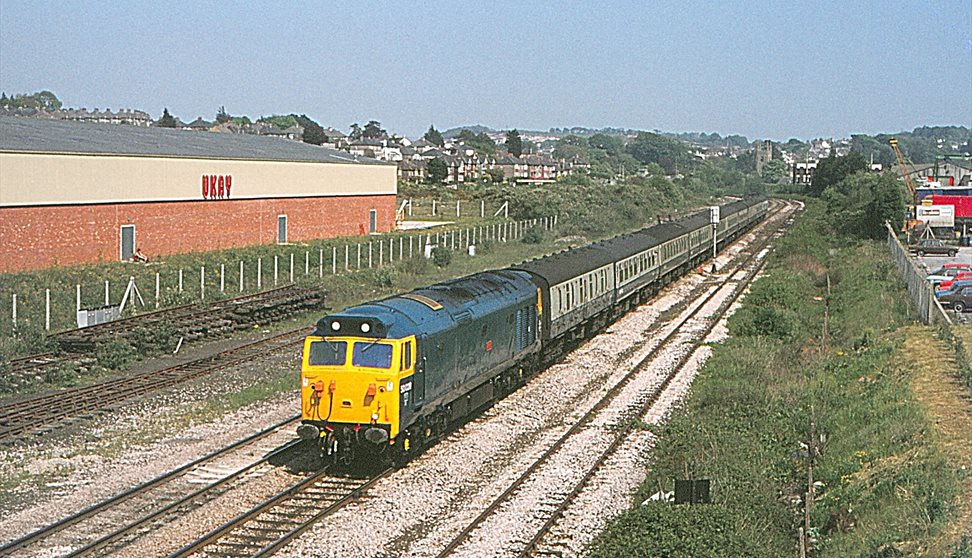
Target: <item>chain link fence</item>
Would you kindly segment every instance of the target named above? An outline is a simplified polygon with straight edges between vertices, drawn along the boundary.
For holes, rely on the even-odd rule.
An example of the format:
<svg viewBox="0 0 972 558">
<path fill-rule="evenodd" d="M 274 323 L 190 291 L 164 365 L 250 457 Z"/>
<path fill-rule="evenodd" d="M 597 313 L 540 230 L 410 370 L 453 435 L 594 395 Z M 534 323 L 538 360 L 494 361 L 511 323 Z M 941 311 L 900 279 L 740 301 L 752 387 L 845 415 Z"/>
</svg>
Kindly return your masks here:
<svg viewBox="0 0 972 558">
<path fill-rule="evenodd" d="M 936 298 L 934 292 L 934 286 L 926 280 L 925 275 L 910 256 L 907 247 L 902 244 L 890 224 L 886 223 L 889 249 L 894 260 L 899 274 L 906 284 L 909 293 L 918 311 L 919 317 L 923 323 L 928 324 L 942 323 L 951 324 L 952 322 Z"/>
</svg>

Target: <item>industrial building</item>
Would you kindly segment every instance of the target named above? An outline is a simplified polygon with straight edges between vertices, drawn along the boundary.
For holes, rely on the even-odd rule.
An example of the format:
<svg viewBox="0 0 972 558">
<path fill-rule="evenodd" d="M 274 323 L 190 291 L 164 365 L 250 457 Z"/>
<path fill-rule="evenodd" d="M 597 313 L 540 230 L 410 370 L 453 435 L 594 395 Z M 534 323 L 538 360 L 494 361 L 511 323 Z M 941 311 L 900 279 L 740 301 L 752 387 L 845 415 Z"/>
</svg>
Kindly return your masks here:
<svg viewBox="0 0 972 558">
<path fill-rule="evenodd" d="M 389 231 L 395 226 L 396 166 L 301 142 L 267 137 L 9 117 L 0 117 L 0 273 L 56 266 L 130 259 L 136 249 L 150 259 L 172 254 L 274 243 L 296 243 L 327 237 Z"/>
</svg>

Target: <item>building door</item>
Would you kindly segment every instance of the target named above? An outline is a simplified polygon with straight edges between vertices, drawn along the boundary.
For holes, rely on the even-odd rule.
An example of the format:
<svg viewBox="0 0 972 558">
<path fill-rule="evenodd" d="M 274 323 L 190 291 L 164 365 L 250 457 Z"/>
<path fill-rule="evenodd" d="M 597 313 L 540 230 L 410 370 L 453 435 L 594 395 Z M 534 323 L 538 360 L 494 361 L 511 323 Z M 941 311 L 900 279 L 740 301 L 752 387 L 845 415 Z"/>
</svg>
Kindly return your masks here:
<svg viewBox="0 0 972 558">
<path fill-rule="evenodd" d="M 278 221 L 277 244 L 283 244 L 287 243 L 287 215 L 279 215 L 278 217 Z"/>
<path fill-rule="evenodd" d="M 369 233 L 377 233 L 377 210 L 373 209 L 369 211 Z"/>
<path fill-rule="evenodd" d="M 135 250 L 135 225 L 123 225 L 120 229 L 120 259 L 123 261 L 127 261 L 131 260 Z"/>
</svg>

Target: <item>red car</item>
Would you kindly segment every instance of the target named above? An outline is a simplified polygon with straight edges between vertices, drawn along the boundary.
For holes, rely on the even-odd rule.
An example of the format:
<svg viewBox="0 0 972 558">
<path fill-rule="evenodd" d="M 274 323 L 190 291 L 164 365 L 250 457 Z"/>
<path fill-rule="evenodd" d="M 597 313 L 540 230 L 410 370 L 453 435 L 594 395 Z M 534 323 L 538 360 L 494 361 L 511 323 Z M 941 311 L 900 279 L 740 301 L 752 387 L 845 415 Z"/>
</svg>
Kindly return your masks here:
<svg viewBox="0 0 972 558">
<path fill-rule="evenodd" d="M 938 284 L 938 288 L 942 290 L 948 290 L 952 285 L 955 281 L 966 280 L 972 280 L 972 271 L 964 271 L 960 272 L 950 279 L 944 280 Z"/>
</svg>

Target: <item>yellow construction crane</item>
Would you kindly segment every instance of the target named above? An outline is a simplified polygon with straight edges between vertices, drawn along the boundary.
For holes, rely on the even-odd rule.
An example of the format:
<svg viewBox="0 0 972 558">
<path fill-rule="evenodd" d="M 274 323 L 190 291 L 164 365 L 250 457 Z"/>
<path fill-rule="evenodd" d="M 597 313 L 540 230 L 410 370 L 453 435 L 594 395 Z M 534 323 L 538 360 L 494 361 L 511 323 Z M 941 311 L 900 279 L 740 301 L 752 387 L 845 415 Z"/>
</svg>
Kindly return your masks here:
<svg viewBox="0 0 972 558">
<path fill-rule="evenodd" d="M 904 155 L 900 149 L 896 138 L 890 138 L 889 143 L 893 150 L 901 173 L 907 187 L 911 195 L 911 206 L 909 216 L 905 221 L 901 232 L 911 232 L 914 228 L 922 223 L 921 221 L 916 219 L 917 213 L 915 207 L 918 203 L 917 194 L 917 189 L 911 176 L 911 172 L 906 162 Z"/>
</svg>

